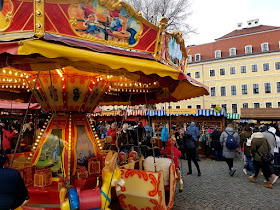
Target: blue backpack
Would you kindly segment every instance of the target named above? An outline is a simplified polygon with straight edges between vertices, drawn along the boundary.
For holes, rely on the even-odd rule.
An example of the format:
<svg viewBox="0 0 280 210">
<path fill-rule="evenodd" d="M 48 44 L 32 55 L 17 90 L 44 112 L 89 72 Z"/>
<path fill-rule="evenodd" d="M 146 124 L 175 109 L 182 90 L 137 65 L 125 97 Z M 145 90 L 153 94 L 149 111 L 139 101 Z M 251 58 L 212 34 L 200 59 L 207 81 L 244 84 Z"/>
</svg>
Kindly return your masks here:
<svg viewBox="0 0 280 210">
<path fill-rule="evenodd" d="M 238 148 L 237 140 L 236 140 L 234 136 L 235 132 L 234 132 L 231 134 L 230 134 L 226 131 L 224 132 L 226 132 L 228 136 L 227 135 L 226 145 L 227 149 L 232 150 L 236 150 L 234 149 Z"/>
</svg>

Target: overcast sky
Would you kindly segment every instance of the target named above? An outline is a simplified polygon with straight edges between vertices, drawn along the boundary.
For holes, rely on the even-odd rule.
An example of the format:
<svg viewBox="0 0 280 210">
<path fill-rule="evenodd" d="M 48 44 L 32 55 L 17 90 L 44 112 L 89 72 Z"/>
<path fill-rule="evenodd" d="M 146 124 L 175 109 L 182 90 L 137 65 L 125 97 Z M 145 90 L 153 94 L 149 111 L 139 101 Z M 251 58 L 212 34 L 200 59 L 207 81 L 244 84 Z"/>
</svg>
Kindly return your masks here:
<svg viewBox="0 0 280 210">
<path fill-rule="evenodd" d="M 216 39 L 236 29 L 237 27 L 237 23 L 242 22 L 244 28 L 247 24 L 247 20 L 250 20 L 258 18 L 261 24 L 265 25 L 280 26 L 280 0 L 190 0 L 192 3 L 192 16 L 188 20 L 191 26 L 197 29 L 198 34 L 194 34 L 186 41 L 186 45 L 199 44 L 207 43 L 212 42 Z"/>
</svg>

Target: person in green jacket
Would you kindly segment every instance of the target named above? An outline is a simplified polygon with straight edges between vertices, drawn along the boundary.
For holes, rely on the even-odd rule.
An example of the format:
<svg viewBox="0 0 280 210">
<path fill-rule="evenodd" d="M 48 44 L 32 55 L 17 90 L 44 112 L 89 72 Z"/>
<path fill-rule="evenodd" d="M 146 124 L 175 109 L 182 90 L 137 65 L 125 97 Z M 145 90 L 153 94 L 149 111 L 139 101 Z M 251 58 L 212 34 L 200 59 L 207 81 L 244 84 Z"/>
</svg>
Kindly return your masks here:
<svg viewBox="0 0 280 210">
<path fill-rule="evenodd" d="M 270 168 L 269 164 L 263 162 L 261 158 L 263 154 L 268 153 L 270 153 L 271 148 L 270 147 L 269 142 L 268 144 L 267 139 L 265 139 L 263 134 L 259 132 L 252 134 L 251 151 L 251 153 L 254 159 L 254 162 L 255 174 L 253 177 L 249 177 L 247 178 L 253 182 L 256 182 L 257 177 L 259 173 L 259 169 L 262 169 L 262 171 L 267 182 L 264 186 L 268 188 L 272 188 L 272 183 L 271 183 L 269 178 L 270 178 L 272 174 Z"/>
</svg>

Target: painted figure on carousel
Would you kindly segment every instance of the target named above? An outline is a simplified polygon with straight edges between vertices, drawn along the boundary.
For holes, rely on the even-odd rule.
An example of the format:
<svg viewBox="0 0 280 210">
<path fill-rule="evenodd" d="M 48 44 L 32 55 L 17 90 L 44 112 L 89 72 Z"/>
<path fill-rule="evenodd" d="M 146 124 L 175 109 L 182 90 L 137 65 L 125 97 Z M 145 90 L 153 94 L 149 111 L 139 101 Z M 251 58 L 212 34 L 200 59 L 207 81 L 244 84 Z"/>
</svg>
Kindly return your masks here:
<svg viewBox="0 0 280 210">
<path fill-rule="evenodd" d="M 119 16 L 119 12 L 117 10 L 113 10 L 115 11 L 112 11 L 109 13 L 111 21 L 110 27 L 112 31 L 120 31 L 122 30 L 122 26 L 123 20 L 121 20 Z"/>
<path fill-rule="evenodd" d="M 95 15 L 94 11 L 86 7 L 82 7 L 83 11 L 84 9 L 84 13 L 85 19 L 84 26 L 87 27 L 86 33 L 87 32 L 89 34 L 94 34 L 96 37 L 101 38 L 99 34 L 99 30 L 97 26 L 95 25 L 98 23 L 96 13 Z"/>
<path fill-rule="evenodd" d="M 80 146 L 79 145 L 78 151 L 79 149 L 78 154 L 79 154 L 77 158 L 78 158 L 77 162 L 80 164 L 83 164 L 85 162 L 86 158 L 83 148 Z"/>
<path fill-rule="evenodd" d="M 56 144 L 51 156 L 51 159 L 53 163 L 57 161 L 57 155 L 59 148 L 57 144 Z"/>
</svg>

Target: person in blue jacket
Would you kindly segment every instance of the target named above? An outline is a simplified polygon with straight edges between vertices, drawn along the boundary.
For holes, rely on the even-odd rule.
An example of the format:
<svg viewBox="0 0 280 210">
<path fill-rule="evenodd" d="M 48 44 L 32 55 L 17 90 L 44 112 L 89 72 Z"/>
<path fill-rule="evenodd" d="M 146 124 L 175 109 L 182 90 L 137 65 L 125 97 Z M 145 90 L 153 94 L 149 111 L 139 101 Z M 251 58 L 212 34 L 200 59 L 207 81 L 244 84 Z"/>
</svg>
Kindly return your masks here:
<svg viewBox="0 0 280 210">
<path fill-rule="evenodd" d="M 163 144 L 164 149 L 166 146 L 166 141 L 167 141 L 169 137 L 168 136 L 168 124 L 165 125 L 167 126 L 163 126 L 163 128 L 161 132 L 161 140 Z"/>
<path fill-rule="evenodd" d="M 0 155 L 0 209 L 6 210 L 11 209 L 15 209 L 22 205 L 23 205 L 28 202 L 29 198 L 28 195 L 28 191 L 20 174 L 18 170 L 6 168 L 3 168 L 3 167 L 5 163 L 8 159 L 5 155 L 1 154 Z"/>
<path fill-rule="evenodd" d="M 198 156 L 198 150 L 199 144 L 200 132 L 198 127 L 196 126 L 194 121 L 192 121 L 190 126 L 188 127 L 187 128 L 187 132 L 192 135 L 193 139 L 195 140 L 197 151 L 197 160 L 200 161 L 199 157 Z"/>
</svg>

